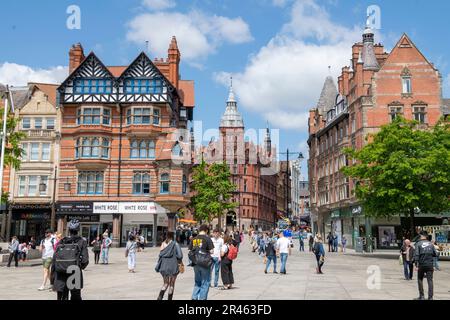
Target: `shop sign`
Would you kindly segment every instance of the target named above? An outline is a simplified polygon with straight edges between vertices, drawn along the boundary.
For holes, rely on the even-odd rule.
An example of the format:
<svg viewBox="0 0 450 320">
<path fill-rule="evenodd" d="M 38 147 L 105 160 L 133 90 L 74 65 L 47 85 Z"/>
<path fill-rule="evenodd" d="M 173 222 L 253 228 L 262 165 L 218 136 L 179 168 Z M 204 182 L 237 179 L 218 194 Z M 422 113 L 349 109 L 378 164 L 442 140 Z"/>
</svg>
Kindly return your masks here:
<svg viewBox="0 0 450 320">
<path fill-rule="evenodd" d="M 33 221 L 40 220 L 46 220 L 50 219 L 50 217 L 48 213 L 16 213 L 14 214 L 13 215 L 13 219 L 16 220 L 35 220 Z"/>
<path fill-rule="evenodd" d="M 100 216 L 98 215 L 68 215 L 67 217 L 67 221 L 73 220 L 77 220 L 80 222 L 99 222 L 100 218 L 99 220 Z"/>
<path fill-rule="evenodd" d="M 352 213 L 354 216 L 359 215 L 361 215 L 362 211 L 362 207 L 360 206 L 356 206 L 358 207 L 354 207 L 352 210 Z"/>
<path fill-rule="evenodd" d="M 332 220 L 334 218 L 339 218 L 340 216 L 340 212 L 339 210 L 335 210 L 331 212 L 331 216 Z"/>
<path fill-rule="evenodd" d="M 156 213 L 156 204 L 153 202 L 94 202 L 93 207 L 93 212 L 96 214 L 152 214 Z"/>
<path fill-rule="evenodd" d="M 56 208 L 57 214 L 72 213 L 88 213 L 88 214 L 93 212 L 93 207 L 92 202 L 75 202 L 71 203 L 57 203 Z"/>
</svg>

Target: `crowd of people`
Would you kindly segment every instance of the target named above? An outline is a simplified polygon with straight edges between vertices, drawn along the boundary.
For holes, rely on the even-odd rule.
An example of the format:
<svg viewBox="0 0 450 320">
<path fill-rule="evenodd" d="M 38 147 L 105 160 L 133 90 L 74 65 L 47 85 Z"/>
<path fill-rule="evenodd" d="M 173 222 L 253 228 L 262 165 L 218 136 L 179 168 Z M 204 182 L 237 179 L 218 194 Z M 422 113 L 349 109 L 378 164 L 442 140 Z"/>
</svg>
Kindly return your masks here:
<svg viewBox="0 0 450 320">
<path fill-rule="evenodd" d="M 173 299 L 175 284 L 178 275 L 184 272 L 182 245 L 188 245 L 188 266 L 193 267 L 194 281 L 192 300 L 207 300 L 210 287 L 228 291 L 234 287 L 233 264 L 237 257 L 241 244 L 244 240 L 244 234 L 238 231 L 214 229 L 211 234 L 208 225 L 202 225 L 198 228 L 179 228 L 174 232 L 167 232 L 161 245 L 155 271 L 161 274 L 163 281 L 158 300 L 162 300 L 167 291 L 169 301 Z M 18 261 L 26 259 L 26 249 L 39 249 L 42 256 L 43 278 L 39 291 L 49 290 L 57 292 L 57 300 L 67 300 L 70 292 L 71 300 L 81 300 L 82 272 L 89 263 L 88 245 L 87 240 L 78 235 L 80 224 L 77 220 L 68 222 L 69 235 L 65 237 L 50 230 L 45 231 L 45 237 L 38 246 L 33 238 L 26 244 L 20 244 L 17 237 L 12 237 L 8 247 L 10 253 L 7 266 L 10 267 L 13 259 L 17 268 Z M 305 251 L 305 242 L 316 259 L 316 274 L 322 274 L 325 261 L 325 253 L 324 240 L 320 234 L 312 234 L 287 228 L 283 230 L 275 229 L 265 232 L 250 229 L 248 233 L 249 244 L 251 251 L 263 259 L 265 275 L 269 272 L 271 264 L 273 273 L 277 274 L 277 262 L 280 262 L 279 274 L 287 275 L 287 261 L 294 247 L 293 234 L 298 237 L 300 253 Z M 419 300 L 425 300 L 423 278 L 427 278 L 428 288 L 428 299 L 433 299 L 433 271 L 439 271 L 439 253 L 443 249 L 423 230 L 415 244 L 410 239 L 404 239 L 400 252 L 399 262 L 403 267 L 404 280 L 412 280 L 414 271 L 417 272 Z M 125 250 L 125 256 L 128 260 L 128 272 L 135 273 L 136 263 L 136 253 L 145 248 L 145 241 L 139 232 L 130 232 Z M 100 256 L 104 265 L 109 264 L 109 249 L 113 245 L 107 229 L 101 236 L 97 236 L 91 243 L 95 264 L 99 264 Z M 80 270 L 80 285 L 76 288 L 68 288 L 67 279 L 69 266 L 77 266 Z M 338 252 L 335 235 L 330 232 L 326 238 L 328 245 L 328 252 Z M 344 235 L 341 240 L 341 252 L 345 252 L 346 240 Z M 218 286 L 221 278 L 223 286 Z"/>
</svg>

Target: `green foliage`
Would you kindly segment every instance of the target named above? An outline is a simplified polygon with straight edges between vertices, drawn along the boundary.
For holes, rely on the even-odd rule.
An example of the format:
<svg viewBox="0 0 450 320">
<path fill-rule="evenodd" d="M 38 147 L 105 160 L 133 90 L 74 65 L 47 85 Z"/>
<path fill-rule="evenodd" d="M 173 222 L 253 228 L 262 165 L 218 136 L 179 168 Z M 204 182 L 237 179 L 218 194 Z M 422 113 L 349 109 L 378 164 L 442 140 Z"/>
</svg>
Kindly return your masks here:
<svg viewBox="0 0 450 320">
<path fill-rule="evenodd" d="M 229 167 L 224 163 L 217 163 L 207 164 L 203 159 L 200 164 L 193 169 L 193 181 L 191 187 L 192 191 L 194 191 L 194 195 L 191 199 L 191 205 L 195 211 L 194 215 L 197 221 L 204 221 L 211 222 L 214 218 L 218 217 L 223 213 L 236 207 L 237 204 L 230 201 L 232 194 L 236 189 L 236 187 L 230 180 L 230 174 Z"/>
<path fill-rule="evenodd" d="M 390 124 L 382 127 L 378 133 L 370 137 L 374 140 L 358 151 L 347 148 L 344 152 L 352 158 L 357 160 L 356 164 L 342 169 L 345 175 L 358 181 L 355 192 L 357 198 L 362 201 L 363 207 L 367 215 L 377 217 L 392 217 L 402 213 L 406 216 L 413 215 L 415 208 L 419 208 L 421 213 L 440 213 L 450 209 L 450 130 L 449 123 L 442 120 L 430 130 L 417 130 L 417 122 L 399 118 Z"/>
<path fill-rule="evenodd" d="M 20 159 L 23 152 L 20 141 L 26 137 L 26 135 L 24 132 L 16 131 L 15 129 L 20 120 L 14 117 L 14 116 L 11 112 L 7 118 L 7 132 L 5 148 L 4 168 L 7 167 L 12 167 L 17 170 L 20 169 L 21 161 Z M 0 108 L 0 133 L 3 129 L 3 122 L 4 108 Z M 7 193 L 2 193 L 1 198 L 1 202 L 5 203 L 8 197 Z M 1 146 L 1 137 L 0 139 L 0 148 Z"/>
</svg>

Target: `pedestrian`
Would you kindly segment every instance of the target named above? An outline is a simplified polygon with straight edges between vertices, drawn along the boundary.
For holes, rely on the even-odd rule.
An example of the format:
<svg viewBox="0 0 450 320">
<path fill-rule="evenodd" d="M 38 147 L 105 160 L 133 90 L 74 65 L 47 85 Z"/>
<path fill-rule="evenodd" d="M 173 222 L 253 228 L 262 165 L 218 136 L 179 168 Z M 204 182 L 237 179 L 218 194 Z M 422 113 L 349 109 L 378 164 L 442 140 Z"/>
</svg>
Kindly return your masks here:
<svg viewBox="0 0 450 320">
<path fill-rule="evenodd" d="M 192 296 L 192 300 L 207 300 L 211 278 L 211 270 L 212 260 L 211 255 L 214 251 L 214 246 L 211 240 L 212 239 L 206 235 L 209 231 L 208 226 L 204 224 L 200 226 L 198 235 L 190 241 L 189 248 L 189 256 L 194 268 L 195 278 L 195 282 Z"/>
<path fill-rule="evenodd" d="M 314 238 L 312 234 L 309 236 L 309 251 L 312 252 L 313 250 Z"/>
<path fill-rule="evenodd" d="M 18 267 L 18 263 L 19 247 L 19 242 L 17 236 L 13 236 L 8 246 L 9 256 L 7 267 L 9 268 L 11 265 L 12 259 L 14 258 L 16 268 Z"/>
<path fill-rule="evenodd" d="M 212 271 L 214 271 L 214 288 L 218 287 L 219 276 L 219 272 L 221 268 L 221 256 L 222 248 L 224 244 L 224 239 L 222 239 L 220 233 L 219 229 L 216 229 L 213 231 L 213 235 L 211 239 L 214 246 L 214 251 L 212 255 L 213 264 L 212 265 Z"/>
<path fill-rule="evenodd" d="M 343 235 L 341 241 L 342 248 L 342 252 L 344 253 L 346 252 L 346 248 L 347 240 L 345 236 L 346 235 Z"/>
<path fill-rule="evenodd" d="M 280 274 L 286 274 L 286 267 L 288 255 L 292 254 L 291 253 L 291 251 L 290 240 L 286 237 L 285 237 L 283 232 L 279 232 L 279 237 L 276 243 L 277 252 L 277 256 L 280 256 L 281 263 Z"/>
<path fill-rule="evenodd" d="M 434 259 L 437 255 L 436 251 L 433 244 L 428 240 L 428 234 L 426 231 L 422 231 L 418 234 L 420 235 L 420 240 L 416 243 L 415 247 L 414 258 L 414 263 L 417 269 L 417 270 L 419 297 L 414 300 L 425 300 L 423 284 L 423 279 L 425 275 L 428 283 L 428 300 L 433 300 L 433 279 L 434 263 Z"/>
<path fill-rule="evenodd" d="M 440 249 L 440 248 L 436 241 L 433 241 L 433 245 L 435 249 L 437 254 L 435 258 L 434 256 L 434 270 L 436 271 L 440 271 L 439 263 Z"/>
<path fill-rule="evenodd" d="M 305 251 L 304 248 L 304 242 L 303 233 L 301 232 L 299 232 L 299 251 L 302 252 L 300 251 Z"/>
<path fill-rule="evenodd" d="M 331 232 L 331 230 L 327 236 L 328 246 L 328 252 L 331 252 L 333 244 L 333 236 Z"/>
<path fill-rule="evenodd" d="M 258 255 L 262 257 L 263 256 L 265 255 L 265 249 L 267 238 L 266 232 L 265 234 L 264 232 L 260 240 L 258 252 Z"/>
<path fill-rule="evenodd" d="M 241 235 L 239 231 L 240 230 L 236 230 L 233 234 L 233 238 L 236 244 L 236 247 L 239 249 L 241 241 Z"/>
<path fill-rule="evenodd" d="M 323 274 L 322 269 L 323 263 L 324 265 L 325 255 L 325 250 L 323 246 L 322 239 L 323 238 L 319 235 L 317 235 L 313 250 L 314 253 L 316 257 L 317 265 L 316 272 L 319 274 Z"/>
<path fill-rule="evenodd" d="M 127 258 L 128 262 L 128 272 L 131 273 L 135 273 L 136 261 L 136 250 L 138 246 L 138 243 L 137 243 L 134 235 L 130 235 L 128 241 L 126 245 L 125 257 Z"/>
<path fill-rule="evenodd" d="M 414 248 L 409 239 L 405 239 L 400 251 L 402 257 L 404 273 L 405 280 L 412 280 L 413 276 L 413 272 L 414 266 L 413 262 L 414 254 L 415 249 Z"/>
<path fill-rule="evenodd" d="M 101 249 L 102 260 L 102 264 L 108 264 L 109 262 L 109 249 L 112 243 L 112 240 L 109 238 L 108 233 L 104 232 L 103 237 Z"/>
<path fill-rule="evenodd" d="M 55 250 L 55 245 L 56 239 L 52 236 L 53 234 L 52 230 L 48 229 L 45 233 L 45 239 L 42 240 L 40 246 L 40 251 L 42 255 L 43 275 L 43 280 L 42 285 L 38 288 L 39 292 L 50 288 L 45 288 L 47 280 L 51 279 L 51 267 Z"/>
<path fill-rule="evenodd" d="M 333 239 L 333 252 L 338 252 L 338 235 L 335 233 L 334 232 Z"/>
<path fill-rule="evenodd" d="M 233 244 L 233 240 L 230 236 L 226 235 L 224 239 L 224 244 L 221 253 L 222 257 L 221 262 L 221 274 L 223 285 L 222 290 L 227 290 L 231 289 L 234 282 L 234 277 L 232 267 L 233 261 L 237 255 L 237 247 Z"/>
<path fill-rule="evenodd" d="M 273 262 L 273 273 L 276 274 L 277 274 L 276 268 L 277 260 L 276 249 L 276 245 L 273 239 L 271 238 L 269 238 L 268 242 L 265 249 L 266 257 L 267 258 L 266 265 L 264 273 L 267 274 L 268 271 L 270 266 L 271 262 Z"/>
<path fill-rule="evenodd" d="M 97 264 L 99 263 L 100 256 L 102 244 L 102 241 L 100 240 L 100 236 L 97 236 L 91 243 L 92 247 L 93 245 L 92 251 L 94 254 L 94 263 Z"/>
<path fill-rule="evenodd" d="M 87 248 L 87 243 L 85 239 L 78 235 L 80 224 L 78 220 L 71 220 L 68 225 L 69 235 L 68 237 L 64 237 L 59 243 L 53 256 L 53 264 L 55 272 L 54 288 L 57 293 L 57 300 L 68 300 L 70 291 L 70 300 L 82 300 L 81 293 L 83 286 L 83 270 L 89 265 L 89 256 Z M 78 278 L 73 280 L 74 276 Z M 67 287 L 70 283 L 71 287 Z"/>
<path fill-rule="evenodd" d="M 34 238 L 35 237 L 31 237 L 31 238 L 28 244 L 31 249 L 35 250 L 36 248 L 36 242 Z"/>
<path fill-rule="evenodd" d="M 155 270 L 161 274 L 163 278 L 163 285 L 158 296 L 157 300 L 162 300 L 166 291 L 168 290 L 168 300 L 172 300 L 173 298 L 175 284 L 178 274 L 184 272 L 184 266 L 182 262 L 183 254 L 180 246 L 174 239 L 174 232 L 167 232 L 167 238 L 161 244 L 158 262 Z"/>
</svg>

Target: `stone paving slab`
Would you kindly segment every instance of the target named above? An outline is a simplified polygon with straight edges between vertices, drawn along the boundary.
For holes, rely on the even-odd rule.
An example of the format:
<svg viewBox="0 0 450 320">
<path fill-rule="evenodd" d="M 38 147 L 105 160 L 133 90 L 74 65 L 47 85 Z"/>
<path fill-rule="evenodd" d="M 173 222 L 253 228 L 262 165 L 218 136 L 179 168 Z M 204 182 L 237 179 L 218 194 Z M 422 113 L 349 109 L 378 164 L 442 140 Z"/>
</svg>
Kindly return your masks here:
<svg viewBox="0 0 450 320">
<path fill-rule="evenodd" d="M 243 243 L 238 258 L 233 265 L 236 288 L 224 291 L 211 288 L 209 294 L 209 300 L 285 300 L 345 300 L 376 299 L 383 300 L 412 299 L 417 296 L 417 282 L 403 280 L 401 267 L 396 260 L 337 253 L 327 253 L 322 275 L 316 275 L 315 270 L 316 262 L 313 253 L 293 251 L 293 255 L 288 258 L 287 275 L 273 274 L 270 269 L 268 274 L 264 274 L 263 260 L 248 248 L 248 243 Z M 128 273 L 124 249 L 111 249 L 110 254 L 110 265 L 96 265 L 91 262 L 84 274 L 85 287 L 83 291 L 83 298 L 91 300 L 105 299 L 110 300 L 155 300 L 162 285 L 161 276 L 154 271 L 158 250 L 154 248 L 149 248 L 137 254 L 137 266 L 135 275 Z M 42 280 L 42 269 L 39 265 L 34 267 L 0 268 L 0 299 L 8 300 L 27 299 L 55 300 L 56 296 L 53 292 L 37 290 Z M 435 299 L 450 299 L 450 263 L 446 261 L 441 262 L 442 271 L 435 272 Z M 193 269 L 186 266 L 186 272 L 178 277 L 175 289 L 174 299 L 190 300 L 194 279 Z M 367 287 L 368 274 L 366 269 L 370 266 L 377 266 L 381 273 L 380 288 L 371 290 Z M 185 265 L 187 263 L 187 249 L 183 248 Z M 277 260 L 277 272 L 281 265 Z M 94 254 L 90 253 L 92 259 Z"/>
</svg>

